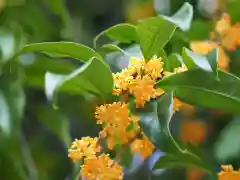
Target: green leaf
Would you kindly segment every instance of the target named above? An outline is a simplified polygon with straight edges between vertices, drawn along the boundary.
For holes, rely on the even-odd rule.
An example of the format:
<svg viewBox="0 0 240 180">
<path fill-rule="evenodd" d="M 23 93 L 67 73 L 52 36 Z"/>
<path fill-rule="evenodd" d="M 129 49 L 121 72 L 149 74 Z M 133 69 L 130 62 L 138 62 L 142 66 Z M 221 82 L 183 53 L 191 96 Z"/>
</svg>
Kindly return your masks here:
<svg viewBox="0 0 240 180">
<path fill-rule="evenodd" d="M 168 56 L 166 61 L 164 61 L 164 70 L 167 71 L 173 72 L 174 68 L 180 67 L 183 63 L 182 57 L 178 54 L 174 53 L 172 54 L 169 56 Z"/>
<path fill-rule="evenodd" d="M 11 117 L 9 109 L 9 107 L 4 96 L 4 95 L 0 89 L 0 131 L 1 131 L 6 135 L 8 136 L 11 132 Z"/>
<path fill-rule="evenodd" d="M 137 27 L 137 32 L 139 39 L 142 52 L 146 61 L 150 60 L 154 55 L 159 56 L 164 46 L 165 46 L 172 36 L 177 26 L 162 17 L 156 17 L 154 18 L 150 18 L 142 21 Z"/>
<path fill-rule="evenodd" d="M 45 42 L 43 43 L 38 43 L 26 45 L 17 55 L 19 55 L 23 53 L 36 52 L 40 52 L 48 55 L 52 57 L 68 57 L 78 59 L 82 61 L 87 61 L 94 57 L 101 58 L 101 56 L 96 52 L 92 49 L 84 45 L 71 42 Z"/>
<path fill-rule="evenodd" d="M 240 127 L 240 120 L 238 117 L 233 120 L 224 128 L 220 134 L 220 135 L 215 143 L 214 148 L 215 154 L 217 158 L 220 162 L 224 162 L 230 159 L 237 158 L 239 154 L 240 150 L 240 141 L 239 137 Z"/>
<path fill-rule="evenodd" d="M 160 124 L 158 120 L 158 109 L 157 102 L 155 101 L 151 102 L 147 105 L 149 109 L 148 109 L 144 112 L 138 112 L 138 114 L 140 117 L 140 124 L 143 130 L 146 135 L 151 141 L 154 145 L 158 146 L 158 144 L 161 139 L 161 133 L 162 133 Z"/>
<path fill-rule="evenodd" d="M 47 96 L 51 97 L 52 95 L 53 102 L 55 105 L 57 98 L 57 96 L 58 92 L 62 91 L 63 92 L 67 92 L 73 94 L 80 94 L 86 92 L 88 92 L 101 96 L 104 100 L 105 96 L 106 96 L 111 94 L 113 87 L 113 82 L 112 73 L 104 62 L 98 59 L 94 58 L 93 58 L 82 66 L 68 75 L 60 75 L 54 74 L 47 72 L 45 76 L 45 91 L 47 95 Z"/>
<path fill-rule="evenodd" d="M 190 50 L 186 48 L 183 48 L 182 55 L 183 60 L 186 65 L 188 68 L 189 69 L 201 68 L 202 69 L 206 71 L 211 72 L 212 70 L 211 65 L 209 63 L 207 58 L 205 57 L 207 56 L 200 55 L 196 53 L 195 53 Z"/>
<path fill-rule="evenodd" d="M 102 46 L 103 49 L 109 52 L 119 52 L 124 55 L 127 54 L 123 51 L 125 50 L 123 50 L 119 47 L 117 45 L 111 44 L 106 44 Z"/>
<path fill-rule="evenodd" d="M 179 10 L 171 17 L 164 17 L 168 20 L 172 22 L 178 26 L 181 30 L 186 31 L 190 29 L 192 20 L 193 18 L 193 9 L 192 5 L 187 2 L 185 2 Z"/>
<path fill-rule="evenodd" d="M 130 168 L 132 164 L 133 155 L 132 154 L 129 148 L 125 148 L 127 149 L 122 149 L 123 152 L 122 153 L 120 152 L 118 153 L 121 153 L 121 156 L 120 162 L 121 166 L 125 167 L 126 168 Z"/>
<path fill-rule="evenodd" d="M 218 81 L 212 73 L 206 72 L 200 69 L 190 70 L 185 72 L 172 75 L 168 77 L 164 78 L 157 83 L 157 87 L 159 87 L 165 90 L 174 90 L 175 96 L 188 103 L 205 107 L 209 108 L 213 108 L 222 109 L 234 113 L 240 113 L 239 107 L 240 103 L 240 79 L 232 74 L 224 72 L 219 70 L 219 79 Z"/>
<path fill-rule="evenodd" d="M 212 170 L 200 157 L 195 154 L 194 154 L 189 151 L 188 151 L 184 153 L 180 152 L 170 153 L 169 154 L 167 153 L 159 158 L 155 165 L 153 169 L 173 168 L 182 167 L 196 167 L 201 169 L 211 174 Z"/>
<path fill-rule="evenodd" d="M 133 25 L 126 23 L 122 23 L 111 27 L 105 30 L 99 34 L 94 38 L 94 46 L 96 49 L 98 39 L 102 36 L 105 35 L 109 38 L 114 41 L 117 41 L 123 43 L 130 43 L 138 41 L 137 35 L 136 32 L 136 27 Z"/>
<path fill-rule="evenodd" d="M 50 107 L 42 106 L 37 106 L 35 107 L 34 108 L 34 112 L 35 111 L 38 118 L 51 132 L 58 136 L 58 137 L 62 142 L 65 146 L 66 149 L 70 147 L 69 146 L 71 142 L 71 138 L 69 132 L 69 126 L 68 119 L 63 116 L 60 114 L 55 110 Z"/>
<path fill-rule="evenodd" d="M 160 123 L 161 127 L 161 129 L 165 134 L 170 135 L 169 132 L 169 127 L 170 123 L 173 113 L 173 92 L 167 92 L 161 96 L 157 101 L 157 111 L 158 119 Z"/>
<path fill-rule="evenodd" d="M 216 78 L 220 78 L 218 76 L 218 53 L 219 55 L 218 50 L 218 48 L 214 48 L 211 52 L 206 55 L 208 56 L 206 56 L 209 63 L 212 69 L 214 74 L 215 74 Z"/>
</svg>

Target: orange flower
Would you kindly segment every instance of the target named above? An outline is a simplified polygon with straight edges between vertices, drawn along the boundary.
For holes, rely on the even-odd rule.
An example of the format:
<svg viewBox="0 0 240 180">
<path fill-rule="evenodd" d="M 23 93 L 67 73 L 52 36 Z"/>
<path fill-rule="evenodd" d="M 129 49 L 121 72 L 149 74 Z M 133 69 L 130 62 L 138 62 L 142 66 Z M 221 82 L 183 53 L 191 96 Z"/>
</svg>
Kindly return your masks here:
<svg viewBox="0 0 240 180">
<path fill-rule="evenodd" d="M 76 140 L 72 143 L 71 147 L 68 152 L 68 157 L 72 159 L 73 161 L 77 161 L 82 159 L 84 157 L 89 157 L 97 155 L 95 154 L 99 152 L 100 152 L 101 149 L 99 145 L 98 144 L 98 138 L 84 137 L 80 139 L 81 140 L 75 139 Z"/>
<path fill-rule="evenodd" d="M 239 180 L 240 178 L 240 171 L 234 171 L 232 166 L 230 165 L 223 165 L 221 166 L 222 168 L 224 170 L 219 173 L 218 174 L 218 180 Z"/>
<path fill-rule="evenodd" d="M 135 139 L 131 145 L 131 151 L 134 153 L 140 153 L 141 157 L 145 159 L 152 154 L 152 153 L 155 148 L 155 147 L 149 139 L 143 134 L 143 137 L 140 139 Z"/>
<path fill-rule="evenodd" d="M 188 169 L 187 170 L 187 180 L 202 180 L 203 177 L 206 173 L 203 171 L 199 169 L 194 168 L 190 168 Z"/>
<path fill-rule="evenodd" d="M 180 133 L 180 139 L 183 141 L 187 141 L 197 145 L 201 143 L 205 138 L 207 133 L 207 129 L 206 124 L 202 123 L 204 122 L 196 121 L 191 121 L 187 120 L 182 123 Z"/>
<path fill-rule="evenodd" d="M 92 180 L 122 180 L 123 178 L 123 170 L 119 164 L 110 159 L 108 154 L 103 154 L 97 157 L 90 157 L 85 159 L 84 163 L 81 167 L 81 175 L 83 179 Z"/>
</svg>

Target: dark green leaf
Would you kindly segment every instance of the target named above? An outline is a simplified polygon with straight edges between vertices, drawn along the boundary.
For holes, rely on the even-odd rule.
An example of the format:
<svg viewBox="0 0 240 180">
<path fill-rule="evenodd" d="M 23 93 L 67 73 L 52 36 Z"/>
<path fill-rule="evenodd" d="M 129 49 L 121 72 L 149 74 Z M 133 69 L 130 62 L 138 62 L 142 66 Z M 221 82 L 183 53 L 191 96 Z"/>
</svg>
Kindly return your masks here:
<svg viewBox="0 0 240 180">
<path fill-rule="evenodd" d="M 156 18 L 151 18 L 144 20 L 139 24 L 137 28 L 137 32 L 139 37 L 140 45 L 142 52 L 146 61 L 150 60 L 154 55 L 159 56 L 163 48 L 170 39 L 172 36 L 176 28 L 176 25 L 175 25 L 171 22 L 167 20 L 162 17 L 154 17 Z"/>
<path fill-rule="evenodd" d="M 116 41 L 123 43 L 129 43 L 133 42 L 138 41 L 137 35 L 136 32 L 136 27 L 133 25 L 125 23 L 121 23 L 123 24 L 118 24 L 107 29 L 102 32 L 94 38 L 94 46 L 96 49 L 96 45 L 98 40 L 101 36 L 105 35 L 111 39 L 111 40 Z"/>
<path fill-rule="evenodd" d="M 132 159 L 133 157 L 131 152 L 129 148 L 125 149 L 122 149 L 123 152 L 122 153 L 120 152 L 118 153 L 121 153 L 121 157 L 119 158 L 121 158 L 120 161 L 121 166 L 125 167 L 126 168 L 130 168 L 132 164 Z"/>
<path fill-rule="evenodd" d="M 53 98 L 53 102 L 55 105 L 58 92 L 62 91 L 74 94 L 80 94 L 86 92 L 88 92 L 96 94 L 102 97 L 103 98 L 107 95 L 111 94 L 113 87 L 113 82 L 112 75 L 109 69 L 106 64 L 102 61 L 98 59 L 94 58 L 86 63 L 82 66 L 70 74 L 68 75 L 59 75 L 50 73 L 46 73 L 45 80 L 45 91 L 47 95 Z"/>
<path fill-rule="evenodd" d="M 190 151 L 186 151 L 185 153 L 180 152 L 176 152 L 172 154 L 168 154 L 168 153 L 160 157 L 159 159 L 154 166 L 153 170 L 154 169 L 172 168 L 181 167 L 196 167 L 201 169 L 211 174 L 212 170 L 200 157 L 196 155 L 191 153 Z"/>
<path fill-rule="evenodd" d="M 191 69 L 200 68 L 206 71 L 211 72 L 212 70 L 211 66 L 208 61 L 208 60 L 205 56 L 197 54 L 186 48 L 183 48 L 182 55 L 183 60 L 186 65 L 189 68 L 187 69 Z"/>
<path fill-rule="evenodd" d="M 40 52 L 48 55 L 52 57 L 68 57 L 78 59 L 83 61 L 87 61 L 91 59 L 93 57 L 101 58 L 99 54 L 92 49 L 84 45 L 71 42 L 45 42 L 43 43 L 38 43 L 26 45 L 17 55 L 19 55 L 23 53 L 36 52 Z"/>
<path fill-rule="evenodd" d="M 68 119 L 63 116 L 55 110 L 50 107 L 40 106 L 38 106 L 34 108 L 34 112 L 35 111 L 37 115 L 39 120 L 53 133 L 58 136 L 58 137 L 62 142 L 65 146 L 67 148 L 68 148 L 71 142 L 71 138 L 69 132 L 69 126 Z"/>
<path fill-rule="evenodd" d="M 240 119 L 238 118 L 236 118 L 230 122 L 223 130 L 217 140 L 215 144 L 214 150 L 216 155 L 216 156 L 220 162 L 225 161 L 229 159 L 237 158 L 239 154 L 240 150 L 240 141 L 239 137 L 240 127 Z"/>
<path fill-rule="evenodd" d="M 178 54 L 172 53 L 174 54 L 172 54 L 169 56 L 168 56 L 166 61 L 164 61 L 164 70 L 167 71 L 173 72 L 174 68 L 180 67 L 183 63 L 182 57 Z"/>
<path fill-rule="evenodd" d="M 148 104 L 150 108 L 145 112 L 141 112 L 137 113 L 140 115 L 140 124 L 143 130 L 147 137 L 151 140 L 154 145 L 158 146 L 158 144 L 161 139 L 161 133 L 162 133 L 160 124 L 158 120 L 158 113 L 157 115 L 158 108 L 157 103 L 158 102 L 154 101 Z"/>
<path fill-rule="evenodd" d="M 167 133 L 165 134 L 169 135 L 169 127 L 170 123 L 173 113 L 172 108 L 173 110 L 173 92 L 167 92 L 161 96 L 157 101 L 157 105 L 158 107 L 157 109 L 158 119 L 160 123 L 162 132 Z"/>
<path fill-rule="evenodd" d="M 171 17 L 164 17 L 167 19 L 177 25 L 181 30 L 186 31 L 190 29 L 192 20 L 193 18 L 193 9 L 192 5 L 186 2 L 185 2 L 181 8 Z"/>
<path fill-rule="evenodd" d="M 124 56 L 125 54 L 124 49 L 123 51 L 120 47 L 116 46 L 118 45 L 110 44 L 106 44 L 102 46 L 103 49 L 109 52 L 119 52 L 123 54 Z"/>
<path fill-rule="evenodd" d="M 219 79 L 221 80 L 216 80 L 215 76 L 211 73 L 198 69 L 193 69 L 195 70 L 190 70 L 182 73 L 176 74 L 170 76 L 165 78 L 157 83 L 157 86 L 163 89 L 168 90 L 174 90 L 175 95 L 179 98 L 188 103 L 205 107 L 222 109 L 234 113 L 240 113 L 239 107 L 240 103 L 240 79 L 237 77 L 229 73 L 223 72 L 219 70 Z"/>
<path fill-rule="evenodd" d="M 214 74 L 215 74 L 216 78 L 218 78 L 218 57 L 219 51 L 218 53 L 218 48 L 213 49 L 210 53 L 206 54 L 208 55 L 206 56 L 209 63 L 212 69 Z"/>
</svg>

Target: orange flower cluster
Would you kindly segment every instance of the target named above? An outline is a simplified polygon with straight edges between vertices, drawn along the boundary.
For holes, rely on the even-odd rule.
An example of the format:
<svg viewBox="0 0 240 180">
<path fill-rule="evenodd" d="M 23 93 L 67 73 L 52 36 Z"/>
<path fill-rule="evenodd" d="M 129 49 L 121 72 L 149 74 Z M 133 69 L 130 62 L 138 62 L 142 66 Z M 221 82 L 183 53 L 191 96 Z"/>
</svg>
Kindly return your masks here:
<svg viewBox="0 0 240 180">
<path fill-rule="evenodd" d="M 219 59 L 218 64 L 219 68 L 225 71 L 228 71 L 229 65 L 229 58 L 226 54 L 224 50 L 233 51 L 237 48 L 236 47 L 240 45 L 240 24 L 238 23 L 232 26 L 231 26 L 230 22 L 230 18 L 228 14 L 223 14 L 221 19 L 216 23 L 215 28 L 215 32 L 210 33 L 210 41 L 192 41 L 190 44 L 191 49 L 195 52 L 204 55 L 210 52 L 215 48 L 219 48 Z"/>
<path fill-rule="evenodd" d="M 118 164 L 119 159 L 114 160 L 110 158 L 108 154 L 101 152 L 100 139 L 105 139 L 109 150 L 117 150 L 117 159 L 119 156 L 118 147 L 120 146 L 122 150 L 130 149 L 132 153 L 137 153 L 141 155 L 143 159 L 144 159 L 151 155 L 155 148 L 155 147 L 142 130 L 139 124 L 139 117 L 130 113 L 128 105 L 125 100 L 120 102 L 114 102 L 110 104 L 105 104 L 97 107 L 95 113 L 96 123 L 102 125 L 102 129 L 99 133 L 99 137 L 97 138 L 84 137 L 80 140 L 76 139 L 72 144 L 67 155 L 74 161 L 78 161 L 83 160 L 83 165 L 81 165 L 81 177 L 90 180 L 123 180 L 123 170 L 119 163 Z M 125 95 L 131 94 L 135 96 L 136 102 L 136 107 L 144 107 L 145 103 L 151 99 L 159 96 L 165 92 L 161 89 L 155 89 L 156 81 L 164 76 L 163 67 L 163 62 L 157 58 L 152 59 L 147 62 L 141 59 L 132 58 L 130 64 L 127 69 L 123 69 L 121 73 L 113 74 L 115 84 L 115 88 L 113 92 L 116 95 Z M 181 101 L 174 97 L 174 111 L 178 110 L 181 104 Z M 175 73 L 182 72 L 188 69 L 184 66 L 174 70 Z M 167 74 L 170 75 L 174 73 L 169 73 Z"/>
<path fill-rule="evenodd" d="M 119 73 L 113 74 L 115 84 L 115 88 L 112 93 L 115 95 L 127 94 L 131 94 L 135 96 L 136 102 L 136 108 L 144 107 L 145 103 L 152 98 L 156 98 L 163 94 L 164 94 L 164 90 L 160 88 L 155 88 L 156 82 L 157 80 L 161 79 L 166 76 L 173 75 L 171 74 L 182 72 L 187 70 L 186 66 L 184 65 L 181 67 L 174 69 L 174 72 L 165 72 L 163 69 L 163 63 L 160 58 L 155 57 L 147 62 L 143 59 L 135 58 L 131 58 L 128 68 L 124 69 Z M 174 97 L 174 111 L 177 111 L 182 104 L 180 100 Z"/>
<path fill-rule="evenodd" d="M 219 173 L 218 174 L 218 180 L 239 180 L 240 178 L 240 170 L 238 171 L 234 171 L 232 166 L 230 165 L 223 165 L 220 167 L 224 170 Z"/>
</svg>

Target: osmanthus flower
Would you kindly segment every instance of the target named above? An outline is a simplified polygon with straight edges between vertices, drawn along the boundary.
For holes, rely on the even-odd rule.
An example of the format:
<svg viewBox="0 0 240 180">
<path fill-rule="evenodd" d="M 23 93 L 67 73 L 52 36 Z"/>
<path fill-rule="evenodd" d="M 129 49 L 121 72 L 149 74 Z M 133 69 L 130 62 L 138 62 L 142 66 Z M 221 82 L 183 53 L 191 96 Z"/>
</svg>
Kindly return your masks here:
<svg viewBox="0 0 240 180">
<path fill-rule="evenodd" d="M 137 153 L 140 154 L 143 159 L 145 159 L 150 156 L 153 152 L 155 148 L 155 147 L 152 143 L 148 138 L 147 136 L 142 133 L 142 137 L 140 138 L 135 139 L 132 143 L 131 146 L 131 150 L 133 153 Z"/>
<path fill-rule="evenodd" d="M 226 14 L 223 14 L 221 19 L 217 22 L 215 28 L 215 32 L 211 32 L 210 36 L 210 40 L 204 41 L 194 41 L 190 42 L 190 46 L 193 51 L 200 54 L 204 55 L 210 52 L 215 48 L 219 49 L 218 55 L 219 59 L 218 60 L 218 64 L 219 68 L 225 71 L 228 71 L 229 65 L 229 57 L 225 54 L 225 49 L 229 51 L 233 51 L 237 48 L 236 47 L 240 45 L 240 24 L 238 23 L 232 26 L 231 27 L 230 19 L 229 15 L 225 13 Z"/>
<path fill-rule="evenodd" d="M 124 69 L 119 73 L 113 74 L 113 76 L 115 84 L 115 89 L 113 90 L 113 94 L 115 95 L 119 95 L 125 92 L 129 93 L 134 95 L 136 100 L 136 107 L 144 107 L 145 103 L 151 99 L 151 98 L 155 98 L 163 94 L 165 92 L 161 89 L 157 88 L 155 88 L 156 81 L 163 76 L 163 63 L 160 58 L 158 58 L 154 57 L 154 58 L 150 60 L 147 62 L 143 59 L 135 58 L 131 58 L 130 61 L 128 68 Z"/>
<path fill-rule="evenodd" d="M 238 171 L 234 171 L 233 167 L 230 165 L 223 165 L 221 166 L 222 170 L 221 172 L 217 174 L 218 176 L 218 180 L 239 180 L 240 178 L 240 170 Z"/>
<path fill-rule="evenodd" d="M 91 157 L 96 155 L 96 153 L 100 152 L 101 148 L 98 143 L 98 138 L 84 137 L 79 140 L 77 139 L 76 138 L 73 142 L 70 149 L 68 151 L 68 157 L 74 161 L 78 161 L 84 158 L 85 157 Z"/>
<path fill-rule="evenodd" d="M 102 154 L 99 156 L 94 156 L 86 158 L 85 157 L 84 163 L 81 167 L 81 175 L 83 179 L 92 180 L 122 180 L 123 178 L 123 170 L 121 166 L 115 161 L 110 158 L 108 154 Z"/>
<path fill-rule="evenodd" d="M 102 106 L 96 108 L 95 117 L 97 121 L 98 124 L 102 124 L 103 125 L 103 129 L 100 133 L 100 137 L 102 138 L 106 138 L 108 147 L 110 149 L 114 149 L 116 143 L 122 144 L 126 144 L 130 140 L 138 133 L 140 129 L 139 122 L 139 118 L 136 116 L 129 115 L 128 105 L 124 102 L 115 102 L 111 104 L 100 105 Z"/>
</svg>

